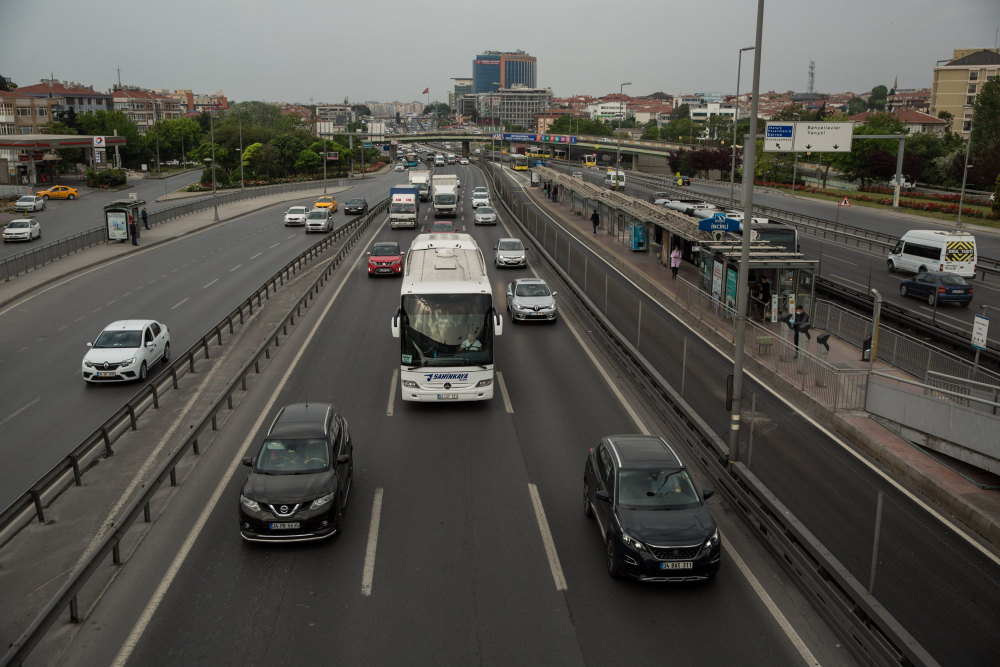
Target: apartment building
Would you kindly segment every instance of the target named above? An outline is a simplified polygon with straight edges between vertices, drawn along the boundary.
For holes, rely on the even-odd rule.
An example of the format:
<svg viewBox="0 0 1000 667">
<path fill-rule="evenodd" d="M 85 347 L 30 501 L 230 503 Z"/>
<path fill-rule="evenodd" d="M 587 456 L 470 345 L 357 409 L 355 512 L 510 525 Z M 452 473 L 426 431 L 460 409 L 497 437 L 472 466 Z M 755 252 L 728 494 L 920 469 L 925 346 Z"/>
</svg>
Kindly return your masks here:
<svg viewBox="0 0 1000 667">
<path fill-rule="evenodd" d="M 52 123 L 64 107 L 63 98 L 42 98 L 23 95 L 19 89 L 13 92 L 0 91 L 0 135 L 11 135 L 36 134 L 43 133 L 46 127 Z"/>
<path fill-rule="evenodd" d="M 76 114 L 90 113 L 113 110 L 112 94 L 95 91 L 93 87 L 69 81 L 59 81 L 55 79 L 42 79 L 41 83 L 16 89 L 17 96 L 26 97 L 56 99 L 61 100 L 55 112 L 60 113 L 73 109 Z"/>
<path fill-rule="evenodd" d="M 506 122 L 516 126 L 531 128 L 536 126 L 534 115 L 548 110 L 551 106 L 552 92 L 550 88 L 532 88 L 516 85 L 511 88 L 502 89 L 495 93 L 486 95 L 493 107 L 492 114 L 488 116 L 498 118 L 501 123 Z"/>
<path fill-rule="evenodd" d="M 955 49 L 952 59 L 939 61 L 934 68 L 929 111 L 931 115 L 936 116 L 942 111 L 948 111 L 955 120 L 951 130 L 968 139 L 970 133 L 974 102 L 980 87 L 995 76 L 1000 65 L 1000 48 L 983 48 L 981 49 Z"/>
<path fill-rule="evenodd" d="M 180 102 L 174 98 L 164 96 L 149 90 L 145 90 L 131 86 L 125 86 L 113 89 L 114 109 L 122 112 L 133 122 L 137 125 L 140 134 L 144 134 L 158 121 L 180 118 L 184 112 Z"/>
</svg>

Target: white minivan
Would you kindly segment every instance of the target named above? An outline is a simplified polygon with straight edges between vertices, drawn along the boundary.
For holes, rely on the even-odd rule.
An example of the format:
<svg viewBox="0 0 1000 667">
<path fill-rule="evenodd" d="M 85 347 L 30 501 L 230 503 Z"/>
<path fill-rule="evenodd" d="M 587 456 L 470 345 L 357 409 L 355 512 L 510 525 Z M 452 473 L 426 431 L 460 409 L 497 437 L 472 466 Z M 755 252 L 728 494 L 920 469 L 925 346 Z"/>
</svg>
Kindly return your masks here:
<svg viewBox="0 0 1000 667">
<path fill-rule="evenodd" d="M 974 236 L 966 232 L 953 231 L 913 230 L 906 233 L 890 252 L 887 258 L 887 265 L 890 272 L 898 270 L 914 272 L 950 273 L 969 278 L 974 278 L 976 274 L 977 250 Z"/>
</svg>

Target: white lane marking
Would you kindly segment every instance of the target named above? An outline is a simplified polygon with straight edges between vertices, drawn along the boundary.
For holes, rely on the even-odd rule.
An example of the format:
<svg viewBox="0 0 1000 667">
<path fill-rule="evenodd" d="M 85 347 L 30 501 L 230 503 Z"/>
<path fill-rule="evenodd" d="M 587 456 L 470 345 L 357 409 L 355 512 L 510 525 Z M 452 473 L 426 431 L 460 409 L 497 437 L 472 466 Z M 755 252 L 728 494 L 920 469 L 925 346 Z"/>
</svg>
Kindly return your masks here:
<svg viewBox="0 0 1000 667">
<path fill-rule="evenodd" d="M 188 298 L 186 298 L 184 299 L 172 307 L 171 309 L 175 309 L 182 305 L 184 303 L 190 299 Z"/>
<path fill-rule="evenodd" d="M 834 274 L 830 274 L 831 277 L 848 282 L 863 288 L 867 291 L 868 287 L 867 285 L 863 284 L 857 282 Z"/>
<path fill-rule="evenodd" d="M 279 243 L 276 243 L 268 248 L 268 250 L 272 249 L 280 245 L 280 241 Z"/>
<path fill-rule="evenodd" d="M 505 407 L 507 413 L 513 414 L 512 405 L 510 401 L 508 392 L 504 383 L 502 373 L 497 370 L 497 381 L 500 387 Z"/>
<path fill-rule="evenodd" d="M 257 253 L 257 254 L 250 258 L 251 260 L 256 258 L 263 254 L 262 251 L 261 253 Z"/>
<path fill-rule="evenodd" d="M 232 272 L 236 270 L 242 266 L 242 264 L 238 264 L 240 265 L 237 265 L 231 269 L 230 268 L 230 272 Z"/>
<path fill-rule="evenodd" d="M 794 629 L 752 572 L 739 555 L 735 548 L 729 548 L 727 552 L 729 556 L 736 564 L 742 573 L 796 649 L 807 665 L 816 666 L 821 664 L 811 652 Z M 724 541 L 727 546 L 731 547 L 728 542 Z"/>
<path fill-rule="evenodd" d="M 387 416 L 393 416 L 394 406 L 394 402 L 399 374 L 399 369 L 393 369 L 387 408 Z"/>
<path fill-rule="evenodd" d="M 261 425 L 270 412 L 277 398 L 295 369 L 345 284 L 364 255 L 361 253 L 349 272 L 347 272 L 295 356 L 252 427 L 198 518 L 154 593 L 113 662 L 111 667 L 123 667 L 167 592 L 214 509 L 236 469 L 242 462 L 242 457 L 254 440 Z M 381 227 L 375 233 L 375 237 L 381 231 Z"/>
<path fill-rule="evenodd" d="M 86 316 L 82 316 L 82 317 L 76 319 L 75 322 L 78 322 L 86 318 L 84 317 Z"/>
<path fill-rule="evenodd" d="M 298 235 L 294 234 L 286 238 L 286 240 L 292 239 L 296 237 Z"/>
<path fill-rule="evenodd" d="M 375 561 L 380 518 L 383 496 L 383 489 L 379 486 L 375 491 L 372 513 L 363 572 L 361 591 L 363 596 L 370 596 L 372 588 Z"/>
<path fill-rule="evenodd" d="M 557 590 L 567 590 L 567 586 L 549 526 L 536 485 L 529 483 L 528 488 L 541 534 L 546 553 Z"/>
<path fill-rule="evenodd" d="M 841 259 L 824 253 L 823 259 L 829 259 L 851 265 L 852 266 L 859 266 L 858 264 Z"/>
<path fill-rule="evenodd" d="M 206 284 L 203 288 L 204 289 L 208 287 L 217 282 L 218 282 L 218 279 L 215 279 L 210 282 L 211 283 Z"/>
<path fill-rule="evenodd" d="M 26 410 L 39 401 L 42 397 L 37 397 L 24 406 L 9 415 L 0 421 L 0 425 L 2 425 L 8 421 L 12 419 L 22 412 Z M 75 370 L 74 374 L 77 372 Z"/>
<path fill-rule="evenodd" d="M 911 492 L 867 458 L 791 402 L 752 372 L 745 370 L 745 373 L 768 392 L 823 433 L 847 452 L 897 490 L 961 537 L 972 546 L 995 563 L 1000 565 L 1000 558 L 978 542 L 970 535 Z M 683 319 L 666 310 L 675 320 L 713 349 L 724 359 L 732 363 L 733 359 L 725 352 Z M 619 275 L 655 303 L 656 299 L 626 276 L 614 269 Z M 566 229 L 547 213 L 543 207 L 538 209 L 561 228 Z"/>
</svg>

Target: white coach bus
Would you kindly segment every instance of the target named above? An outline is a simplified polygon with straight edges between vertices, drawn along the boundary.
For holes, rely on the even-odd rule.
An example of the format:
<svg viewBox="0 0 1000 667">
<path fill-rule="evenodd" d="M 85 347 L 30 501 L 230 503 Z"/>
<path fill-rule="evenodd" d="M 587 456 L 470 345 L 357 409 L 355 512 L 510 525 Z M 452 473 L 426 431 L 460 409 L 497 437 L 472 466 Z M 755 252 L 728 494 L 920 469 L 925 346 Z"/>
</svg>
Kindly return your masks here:
<svg viewBox="0 0 1000 667">
<path fill-rule="evenodd" d="M 403 401 L 435 402 L 489 400 L 494 394 L 494 337 L 502 334 L 502 317 L 494 307 L 491 287 L 482 253 L 471 235 L 456 233 L 437 233 L 416 235 L 406 256 L 399 309 L 392 319 L 392 334 L 401 340 L 400 377 Z"/>
</svg>

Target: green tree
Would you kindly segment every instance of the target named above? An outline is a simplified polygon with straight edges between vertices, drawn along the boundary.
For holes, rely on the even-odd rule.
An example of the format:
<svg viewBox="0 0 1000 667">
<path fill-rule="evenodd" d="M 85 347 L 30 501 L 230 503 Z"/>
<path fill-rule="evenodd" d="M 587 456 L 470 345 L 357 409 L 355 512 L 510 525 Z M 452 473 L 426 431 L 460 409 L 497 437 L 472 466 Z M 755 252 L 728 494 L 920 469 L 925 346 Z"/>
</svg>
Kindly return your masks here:
<svg viewBox="0 0 1000 667">
<path fill-rule="evenodd" d="M 992 204 L 992 208 L 994 212 L 1000 212 L 1000 174 L 998 174 L 994 186 L 993 200 Z"/>
<path fill-rule="evenodd" d="M 0 73 L 0 91 L 10 92 L 10 89 L 8 85 L 5 77 Z"/>
<path fill-rule="evenodd" d="M 154 155 L 148 151 L 146 145 L 138 131 L 138 128 L 124 113 L 117 111 L 98 111 L 94 113 L 87 113 L 76 116 L 79 134 L 91 135 L 111 136 L 115 134 L 125 137 L 127 144 L 119 149 L 124 164 L 134 166 L 141 160 L 147 160 Z"/>
<path fill-rule="evenodd" d="M 197 147 L 201 139 L 202 132 L 199 124 L 192 119 L 182 118 L 167 120 L 161 120 L 155 124 L 153 132 L 147 131 L 147 143 L 152 140 L 150 147 L 155 151 L 156 133 L 159 132 L 160 154 L 161 160 L 181 159 L 182 155 L 182 147 L 185 155 Z"/>
<path fill-rule="evenodd" d="M 733 131 L 733 122 L 731 117 L 719 114 L 711 115 L 706 125 L 706 131 L 710 139 L 731 142 Z"/>
<path fill-rule="evenodd" d="M 290 172 L 295 168 L 295 164 L 299 157 L 301 152 L 307 148 L 303 140 L 293 134 L 286 134 L 277 135 L 270 143 L 278 152 L 279 156 L 279 164 L 286 172 Z"/>
<path fill-rule="evenodd" d="M 856 115 L 864 112 L 867 108 L 867 104 L 864 99 L 857 97 L 853 97 L 848 102 L 847 114 L 850 116 Z"/>
<path fill-rule="evenodd" d="M 690 106 L 687 104 L 681 104 L 672 111 L 670 115 L 670 120 L 672 121 L 677 119 L 690 118 Z"/>
<path fill-rule="evenodd" d="M 689 118 L 677 118 L 669 121 L 669 123 L 660 130 L 661 140 L 666 141 L 680 143 L 690 143 L 692 136 L 699 134 L 700 128 L 696 133 L 693 121 Z"/>
<path fill-rule="evenodd" d="M 946 121 L 945 134 L 947 135 L 952 133 L 953 125 L 953 120 L 954 116 L 949 112 L 945 110 L 938 111 L 938 118 Z"/>
<path fill-rule="evenodd" d="M 245 168 L 253 166 L 254 162 L 258 155 L 264 148 L 264 144 L 258 142 L 247 146 L 243 153 L 242 158 L 243 165 Z M 252 175 L 255 172 L 251 171 Z"/>
<path fill-rule="evenodd" d="M 994 77 L 981 85 L 974 104 L 970 141 L 970 159 L 975 168 L 970 169 L 969 178 L 976 185 L 985 189 L 993 185 L 1000 172 L 1000 78 Z"/>
<path fill-rule="evenodd" d="M 849 181 L 860 180 L 863 185 L 869 185 L 876 177 L 868 155 L 874 151 L 884 151 L 894 155 L 899 143 L 893 139 L 884 140 L 864 139 L 863 135 L 894 134 L 904 134 L 905 126 L 897 116 L 887 113 L 876 113 L 868 116 L 864 124 L 855 125 L 853 132 L 854 136 L 851 153 L 838 153 L 834 163 Z"/>
<path fill-rule="evenodd" d="M 359 115 L 366 116 L 372 116 L 373 114 L 371 110 L 367 105 L 361 104 L 356 104 L 351 107 L 352 111 Z"/>
<path fill-rule="evenodd" d="M 651 119 L 645 126 L 645 130 L 639 139 L 649 141 L 657 141 L 660 137 L 660 133 L 655 119 Z"/>
<path fill-rule="evenodd" d="M 348 132 L 367 132 L 368 128 L 367 124 L 362 122 L 352 122 L 348 124 L 347 129 Z"/>
<path fill-rule="evenodd" d="M 299 173 L 306 172 L 304 173 L 313 174 L 317 167 L 321 165 L 322 161 L 321 157 L 314 151 L 307 149 L 302 149 L 294 164 L 295 171 Z"/>
<path fill-rule="evenodd" d="M 886 86 L 882 85 L 877 85 L 872 89 L 867 105 L 869 110 L 885 111 L 885 108 L 888 95 L 888 90 Z"/>
</svg>

